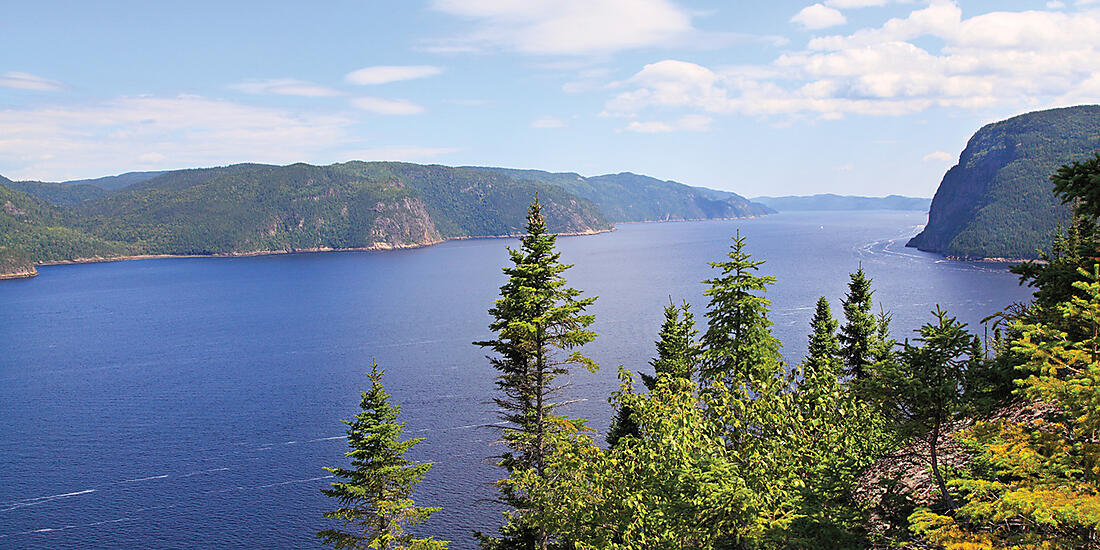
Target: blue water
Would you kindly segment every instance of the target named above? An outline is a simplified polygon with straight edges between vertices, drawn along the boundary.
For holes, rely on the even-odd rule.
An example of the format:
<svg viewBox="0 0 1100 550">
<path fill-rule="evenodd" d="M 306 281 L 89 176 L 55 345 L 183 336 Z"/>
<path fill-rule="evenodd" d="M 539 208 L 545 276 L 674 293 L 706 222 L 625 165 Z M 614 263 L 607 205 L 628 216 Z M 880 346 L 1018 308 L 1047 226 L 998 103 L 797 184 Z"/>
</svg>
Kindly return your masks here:
<svg viewBox="0 0 1100 550">
<path fill-rule="evenodd" d="M 411 454 L 436 463 L 417 495 L 419 503 L 445 507 L 422 531 L 453 541 L 452 549 L 472 548 L 471 528 L 491 529 L 500 517 L 489 483 L 500 475 L 488 458 L 501 450 L 491 444 L 496 432 L 478 427 L 494 421 L 491 399 L 494 373 L 473 341 L 487 336 L 488 308 L 497 294 L 509 240 L 460 240 L 418 250 L 288 255 L 244 258 L 151 260 L 42 268 L 37 279 L 0 283 L 0 548 L 315 548 L 314 531 L 331 526 L 320 514 L 336 506 L 318 492 L 329 482 L 322 467 L 341 464 L 346 447 L 340 420 L 354 415 L 372 356 L 386 369 L 386 382 L 412 435 L 427 438 Z M 570 284 L 600 298 L 595 305 L 597 339 L 586 351 L 605 367 L 598 373 L 573 375 L 571 412 L 603 430 L 611 416 L 606 397 L 617 387 L 616 365 L 644 369 L 668 297 L 693 301 L 700 319 L 705 308 L 700 281 L 712 275 L 705 262 L 723 258 L 734 230 L 741 229 L 754 256 L 768 260 L 761 271 L 779 277 L 770 293 L 774 330 L 792 361 L 804 354 L 808 321 L 817 295 L 830 297 L 837 315 L 849 273 L 861 264 L 874 281 L 876 303 L 893 312 L 896 338 L 909 335 L 938 303 L 974 326 L 983 317 L 1030 295 L 1002 266 L 952 262 L 902 246 L 924 221 L 924 214 L 903 212 L 785 213 L 751 220 L 622 225 L 615 233 L 559 239 Z"/>
</svg>

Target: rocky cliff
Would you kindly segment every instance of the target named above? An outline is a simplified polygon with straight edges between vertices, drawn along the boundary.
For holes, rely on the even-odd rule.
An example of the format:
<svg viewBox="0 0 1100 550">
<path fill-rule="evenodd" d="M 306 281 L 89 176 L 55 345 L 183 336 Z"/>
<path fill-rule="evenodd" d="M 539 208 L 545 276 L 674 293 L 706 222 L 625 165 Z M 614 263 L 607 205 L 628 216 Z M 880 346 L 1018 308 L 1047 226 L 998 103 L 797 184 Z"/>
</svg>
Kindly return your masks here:
<svg viewBox="0 0 1100 550">
<path fill-rule="evenodd" d="M 1088 157 L 1100 148 L 1100 106 L 1089 105 L 1028 113 L 984 126 L 970 139 L 958 162 L 944 177 L 932 201 L 926 228 L 906 245 L 947 255 L 969 258 L 1036 258 L 1039 250 L 1047 247 L 1058 225 L 1068 219 L 1069 211 L 1053 194 L 1050 177 L 1059 166 Z"/>
</svg>

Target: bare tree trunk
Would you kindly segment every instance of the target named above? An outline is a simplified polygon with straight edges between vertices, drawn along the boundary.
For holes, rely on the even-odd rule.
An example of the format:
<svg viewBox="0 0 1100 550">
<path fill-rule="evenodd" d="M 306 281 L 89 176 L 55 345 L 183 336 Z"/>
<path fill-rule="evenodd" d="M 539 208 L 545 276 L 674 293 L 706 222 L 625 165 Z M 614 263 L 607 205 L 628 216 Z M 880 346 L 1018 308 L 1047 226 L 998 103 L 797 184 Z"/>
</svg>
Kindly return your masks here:
<svg viewBox="0 0 1100 550">
<path fill-rule="evenodd" d="M 938 445 L 941 426 L 937 421 L 932 433 L 932 438 L 930 442 L 930 459 L 931 465 L 935 479 L 941 493 L 941 497 L 948 506 L 950 510 L 956 509 L 956 504 L 948 491 L 946 484 L 941 474 L 938 462 Z"/>
</svg>

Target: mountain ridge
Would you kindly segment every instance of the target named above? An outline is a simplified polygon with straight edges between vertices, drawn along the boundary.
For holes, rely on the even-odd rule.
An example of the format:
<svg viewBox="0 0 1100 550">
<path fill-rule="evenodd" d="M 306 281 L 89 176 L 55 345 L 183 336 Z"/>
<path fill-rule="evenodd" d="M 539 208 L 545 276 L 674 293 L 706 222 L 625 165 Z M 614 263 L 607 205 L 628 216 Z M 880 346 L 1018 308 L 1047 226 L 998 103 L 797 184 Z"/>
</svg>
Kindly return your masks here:
<svg viewBox="0 0 1100 550">
<path fill-rule="evenodd" d="M 1069 208 L 1053 195 L 1050 177 L 1059 166 L 1085 158 L 1100 149 L 1100 105 L 1083 105 L 1026 113 L 984 126 L 971 137 L 956 164 L 943 177 L 930 206 L 928 223 L 924 230 L 909 241 L 907 246 L 964 259 L 1035 259 L 1048 244 L 1059 226 L 1069 219 Z"/>
</svg>

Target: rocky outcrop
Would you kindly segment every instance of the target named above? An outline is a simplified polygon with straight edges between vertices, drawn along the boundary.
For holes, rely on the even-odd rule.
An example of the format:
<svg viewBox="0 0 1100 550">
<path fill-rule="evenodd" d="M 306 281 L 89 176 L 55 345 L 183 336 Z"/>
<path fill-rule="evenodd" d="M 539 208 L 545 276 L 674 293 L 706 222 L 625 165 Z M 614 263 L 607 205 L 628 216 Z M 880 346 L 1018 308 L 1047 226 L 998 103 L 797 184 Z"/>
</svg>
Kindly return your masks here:
<svg viewBox="0 0 1100 550">
<path fill-rule="evenodd" d="M 37 271 L 33 262 L 29 256 L 20 250 L 7 247 L 0 247 L 0 280 L 15 279 L 22 279 L 37 276 Z"/>
<path fill-rule="evenodd" d="M 380 202 L 374 207 L 378 214 L 371 226 L 369 233 L 370 246 L 381 249 L 434 244 L 442 241 L 442 237 L 436 228 L 423 202 L 419 197 L 407 197 L 388 203 Z"/>
<path fill-rule="evenodd" d="M 1053 195 L 1050 177 L 1061 165 L 1087 158 L 1100 149 L 1100 106 L 1093 105 L 1034 112 L 985 126 L 970 139 L 958 162 L 944 177 L 931 203 L 928 224 L 922 232 L 909 241 L 907 246 L 961 258 L 1036 258 L 1040 249 L 1046 249 L 1058 225 L 1068 220 L 1069 210 Z"/>
</svg>

